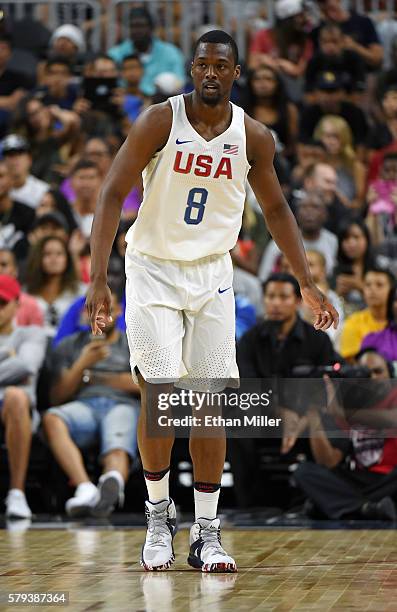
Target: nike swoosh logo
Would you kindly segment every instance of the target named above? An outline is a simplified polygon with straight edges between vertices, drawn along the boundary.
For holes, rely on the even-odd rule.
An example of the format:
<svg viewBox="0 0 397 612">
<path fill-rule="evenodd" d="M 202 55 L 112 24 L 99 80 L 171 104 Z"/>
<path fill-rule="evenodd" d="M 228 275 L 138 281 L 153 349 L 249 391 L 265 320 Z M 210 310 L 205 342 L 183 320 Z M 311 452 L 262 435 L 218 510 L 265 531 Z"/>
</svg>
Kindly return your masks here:
<svg viewBox="0 0 397 612">
<path fill-rule="evenodd" d="M 185 141 L 179 140 L 177 137 L 176 142 L 177 143 L 175 144 L 180 145 L 187 143 L 194 142 L 191 140 L 183 140 Z"/>
<path fill-rule="evenodd" d="M 219 287 L 218 292 L 220 294 L 221 294 L 227 291 L 233 287 L 230 286 L 225 289 L 221 290 Z"/>
</svg>

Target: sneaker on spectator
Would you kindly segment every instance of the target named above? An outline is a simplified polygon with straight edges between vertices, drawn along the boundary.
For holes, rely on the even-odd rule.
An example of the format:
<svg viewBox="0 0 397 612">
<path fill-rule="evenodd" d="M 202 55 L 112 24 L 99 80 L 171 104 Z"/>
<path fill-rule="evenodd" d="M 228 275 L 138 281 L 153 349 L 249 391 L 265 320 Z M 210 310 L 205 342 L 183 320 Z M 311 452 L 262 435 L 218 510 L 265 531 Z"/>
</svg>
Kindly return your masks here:
<svg viewBox="0 0 397 612">
<path fill-rule="evenodd" d="M 66 512 L 71 518 L 83 517 L 88 516 L 99 500 L 99 492 L 96 486 L 90 482 L 83 482 L 76 489 L 74 496 L 67 501 L 65 506 Z"/>
<path fill-rule="evenodd" d="M 32 517 L 32 513 L 29 507 L 26 499 L 25 494 L 22 490 L 16 489 L 10 489 L 7 495 L 5 502 L 6 510 L 6 514 L 5 512 L 7 518 L 15 518 L 24 519 Z"/>
<path fill-rule="evenodd" d="M 107 472 L 100 477 L 98 484 L 98 488 L 100 497 L 98 502 L 92 511 L 92 515 L 96 517 L 107 517 L 113 512 L 117 504 L 122 508 L 124 501 L 124 481 L 120 473 L 116 470 L 112 470 Z"/>
</svg>

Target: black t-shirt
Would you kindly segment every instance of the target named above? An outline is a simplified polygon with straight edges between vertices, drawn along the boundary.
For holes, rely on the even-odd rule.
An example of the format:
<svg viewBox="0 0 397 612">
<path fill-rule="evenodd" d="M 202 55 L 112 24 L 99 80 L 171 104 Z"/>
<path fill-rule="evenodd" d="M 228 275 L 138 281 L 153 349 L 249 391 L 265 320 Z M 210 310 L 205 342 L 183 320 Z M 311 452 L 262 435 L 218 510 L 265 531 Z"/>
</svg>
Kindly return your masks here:
<svg viewBox="0 0 397 612">
<path fill-rule="evenodd" d="M 5 212 L 0 212 L 0 248 L 7 248 L 12 250 L 19 262 L 26 258 L 29 248 L 29 243 L 27 239 L 27 234 L 32 228 L 35 218 L 35 211 L 30 207 L 17 201 L 13 201 L 11 209 Z"/>
<path fill-rule="evenodd" d="M 361 45 L 367 47 L 373 44 L 380 44 L 379 38 L 374 25 L 371 19 L 354 11 L 350 11 L 350 17 L 345 21 L 337 24 L 345 35 L 349 36 Z M 312 38 L 316 46 L 318 46 L 318 39 L 321 28 L 325 22 L 322 22 L 319 27 L 315 28 L 312 33 Z"/>
<path fill-rule="evenodd" d="M 349 125 L 353 133 L 355 145 L 363 144 L 367 141 L 368 128 L 368 124 L 365 116 L 362 110 L 350 102 L 342 101 L 339 110 L 336 114 L 344 118 Z M 300 116 L 300 129 L 299 140 L 304 142 L 312 138 L 315 127 L 321 118 L 327 114 L 335 114 L 323 110 L 319 104 L 304 106 Z"/>
<path fill-rule="evenodd" d="M 314 54 L 308 64 L 305 75 L 306 91 L 314 91 L 317 78 L 320 73 L 329 71 L 336 74 L 346 90 L 347 91 L 356 91 L 360 85 L 365 84 L 365 77 L 366 71 L 364 62 L 358 54 L 350 50 L 344 50 L 340 56 L 326 56 L 320 51 Z"/>
</svg>

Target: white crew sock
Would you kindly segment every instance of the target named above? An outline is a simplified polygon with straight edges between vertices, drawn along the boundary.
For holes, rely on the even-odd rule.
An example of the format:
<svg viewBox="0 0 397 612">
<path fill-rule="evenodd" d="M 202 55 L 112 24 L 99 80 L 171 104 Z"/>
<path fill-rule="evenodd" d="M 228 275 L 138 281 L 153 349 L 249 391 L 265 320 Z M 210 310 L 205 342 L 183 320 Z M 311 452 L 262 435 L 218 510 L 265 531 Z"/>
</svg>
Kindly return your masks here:
<svg viewBox="0 0 397 612">
<path fill-rule="evenodd" d="M 207 518 L 211 520 L 217 517 L 217 509 L 220 492 L 220 488 L 216 491 L 211 493 L 203 492 L 194 489 L 195 515 L 195 522 L 200 518 Z"/>
<path fill-rule="evenodd" d="M 161 501 L 169 498 L 169 478 L 170 470 L 168 470 L 161 479 L 157 480 L 150 479 L 145 477 L 145 481 L 149 498 L 149 502 L 153 503 L 157 503 Z"/>
</svg>

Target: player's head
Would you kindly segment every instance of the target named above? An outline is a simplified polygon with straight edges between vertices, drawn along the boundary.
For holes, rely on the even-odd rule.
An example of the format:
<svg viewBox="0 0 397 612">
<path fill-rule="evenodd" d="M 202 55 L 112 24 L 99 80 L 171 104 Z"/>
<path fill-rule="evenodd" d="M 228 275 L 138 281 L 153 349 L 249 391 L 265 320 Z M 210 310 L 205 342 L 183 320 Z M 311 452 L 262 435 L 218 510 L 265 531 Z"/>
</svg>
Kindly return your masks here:
<svg viewBox="0 0 397 612">
<path fill-rule="evenodd" d="M 238 64 L 238 51 L 237 46 L 233 38 L 228 34 L 221 30 L 213 30 L 204 34 L 198 39 L 194 50 L 191 73 L 195 90 L 203 102 L 209 105 L 214 106 L 223 100 L 228 99 L 234 82 L 240 75 L 240 67 Z"/>
</svg>

